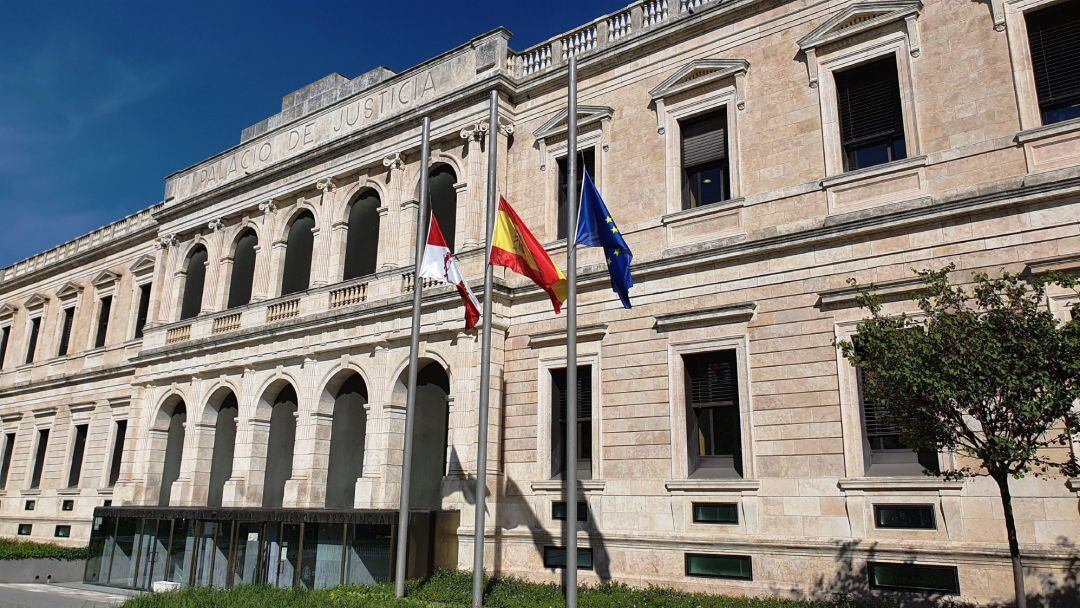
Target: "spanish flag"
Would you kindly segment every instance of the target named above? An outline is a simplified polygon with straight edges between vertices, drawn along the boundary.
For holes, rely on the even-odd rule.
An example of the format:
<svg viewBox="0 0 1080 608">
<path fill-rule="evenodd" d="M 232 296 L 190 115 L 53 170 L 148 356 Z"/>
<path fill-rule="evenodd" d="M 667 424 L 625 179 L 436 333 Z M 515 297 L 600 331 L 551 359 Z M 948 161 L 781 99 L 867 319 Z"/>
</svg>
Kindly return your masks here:
<svg viewBox="0 0 1080 608">
<path fill-rule="evenodd" d="M 490 261 L 492 265 L 504 266 L 532 280 L 549 295 L 556 313 L 560 312 L 562 303 L 566 300 L 567 285 L 565 275 L 553 262 L 543 247 L 531 233 L 513 209 L 504 198 L 500 198 L 490 255 Z"/>
</svg>

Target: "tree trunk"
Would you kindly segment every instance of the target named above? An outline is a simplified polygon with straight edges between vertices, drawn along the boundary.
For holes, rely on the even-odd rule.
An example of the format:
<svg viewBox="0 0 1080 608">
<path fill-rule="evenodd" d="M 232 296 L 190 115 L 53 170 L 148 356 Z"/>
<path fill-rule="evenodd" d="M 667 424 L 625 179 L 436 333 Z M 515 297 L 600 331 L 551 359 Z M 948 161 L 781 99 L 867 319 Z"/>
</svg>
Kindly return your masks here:
<svg viewBox="0 0 1080 608">
<path fill-rule="evenodd" d="M 991 475 L 998 485 L 1004 513 L 1013 571 L 1016 608 L 1027 608 L 1027 600 L 1025 590 L 1023 569 L 1013 510 L 1011 494 L 1008 481 L 1009 477 L 1007 473 L 992 473 Z"/>
</svg>

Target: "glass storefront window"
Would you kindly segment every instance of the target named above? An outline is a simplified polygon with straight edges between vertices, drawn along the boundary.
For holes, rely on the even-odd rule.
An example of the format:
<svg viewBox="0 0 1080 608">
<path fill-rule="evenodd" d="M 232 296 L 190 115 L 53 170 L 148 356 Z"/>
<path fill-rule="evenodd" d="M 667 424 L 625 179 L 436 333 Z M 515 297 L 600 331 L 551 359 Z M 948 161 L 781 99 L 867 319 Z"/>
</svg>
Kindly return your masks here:
<svg viewBox="0 0 1080 608">
<path fill-rule="evenodd" d="M 260 542 L 262 538 L 262 523 L 237 523 L 238 529 L 236 539 L 236 554 L 234 563 L 233 586 L 257 584 Z"/>
<path fill-rule="evenodd" d="M 168 580 L 186 585 L 190 582 L 191 562 L 194 551 L 196 521 L 183 519 L 175 519 L 171 541 L 168 571 Z"/>
<path fill-rule="evenodd" d="M 329 588 L 341 584 L 343 555 L 342 550 L 345 533 L 345 524 L 317 524 L 307 523 L 304 529 L 304 545 L 300 583 L 304 588 L 313 589 Z"/>
<path fill-rule="evenodd" d="M 193 585 L 198 586 L 215 586 L 222 587 L 227 586 L 228 565 L 231 542 L 232 522 L 223 522 L 203 521 L 201 527 L 196 555 L 196 563 Z"/>
<path fill-rule="evenodd" d="M 135 518 L 121 518 L 118 522 L 108 581 L 109 585 L 128 587 L 133 586 L 136 564 L 136 536 L 141 532 L 142 520 Z"/>
<path fill-rule="evenodd" d="M 89 554 L 84 571 L 84 580 L 89 583 L 106 583 L 108 579 L 108 567 L 111 557 L 116 522 L 113 518 L 95 517 L 92 524 L 88 550 Z"/>
<path fill-rule="evenodd" d="M 391 535 L 389 526 L 348 525 L 349 536 L 346 554 L 346 584 L 367 584 L 387 582 L 391 580 Z"/>
<path fill-rule="evenodd" d="M 143 535 L 143 546 L 140 556 L 140 564 L 138 572 L 138 583 L 136 587 L 142 589 L 149 589 L 155 581 L 165 580 L 172 520 L 164 519 L 147 519 L 144 524 Z"/>
</svg>

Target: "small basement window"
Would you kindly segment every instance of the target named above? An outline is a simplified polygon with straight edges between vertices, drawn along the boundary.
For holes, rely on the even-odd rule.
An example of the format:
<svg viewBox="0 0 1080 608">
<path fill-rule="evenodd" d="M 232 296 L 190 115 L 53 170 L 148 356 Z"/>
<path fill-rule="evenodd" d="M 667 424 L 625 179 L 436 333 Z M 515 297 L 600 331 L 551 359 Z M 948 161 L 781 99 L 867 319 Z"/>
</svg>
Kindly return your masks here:
<svg viewBox="0 0 1080 608">
<path fill-rule="evenodd" d="M 21 536 L 28 536 L 32 534 L 32 524 L 27 524 L 19 524 L 17 533 Z"/>
<path fill-rule="evenodd" d="M 953 566 L 938 566 L 892 563 L 869 563 L 870 588 L 875 589 L 925 593 L 960 594 L 957 568 Z"/>
<path fill-rule="evenodd" d="M 707 554 L 685 554 L 685 576 L 742 580 L 753 580 L 752 569 L 752 561 L 750 556 L 742 556 Z"/>
<path fill-rule="evenodd" d="M 693 523 L 712 524 L 739 524 L 737 503 L 693 503 L 692 507 L 693 513 Z"/>
<path fill-rule="evenodd" d="M 54 537 L 61 538 L 69 538 L 71 533 L 71 525 L 56 525 L 54 532 Z"/>
<path fill-rule="evenodd" d="M 543 564 L 545 568 L 552 569 L 560 569 L 566 567 L 566 549 L 563 547 L 545 546 L 543 553 Z M 591 548 L 578 548 L 578 570 L 593 570 L 593 554 Z"/>
<path fill-rule="evenodd" d="M 874 505 L 875 527 L 883 529 L 924 529 L 931 530 L 936 529 L 933 506 L 928 505 Z"/>
<path fill-rule="evenodd" d="M 561 521 L 566 520 L 567 514 L 566 501 L 554 501 L 552 504 L 552 519 Z M 588 521 L 588 508 L 586 502 L 577 502 L 577 512 L 576 517 L 578 522 L 584 522 Z"/>
</svg>

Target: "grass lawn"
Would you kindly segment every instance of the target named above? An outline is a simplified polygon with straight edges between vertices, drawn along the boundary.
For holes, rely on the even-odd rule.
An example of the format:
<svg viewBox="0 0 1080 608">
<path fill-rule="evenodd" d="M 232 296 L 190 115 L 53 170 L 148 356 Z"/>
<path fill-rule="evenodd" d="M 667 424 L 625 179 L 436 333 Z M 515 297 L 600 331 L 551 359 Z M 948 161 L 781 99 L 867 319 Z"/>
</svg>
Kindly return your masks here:
<svg viewBox="0 0 1080 608">
<path fill-rule="evenodd" d="M 395 599 L 392 585 L 347 586 L 315 591 L 278 589 L 256 586 L 222 589 L 191 588 L 176 592 L 145 595 L 129 600 L 122 608 L 432 608 L 439 607 L 466 608 L 471 605 L 471 575 L 467 572 L 442 571 L 425 581 L 410 582 L 406 599 Z M 580 608 L 857 608 L 882 605 L 848 600 L 839 600 L 824 602 L 803 602 L 694 594 L 659 588 L 635 589 L 619 584 L 605 584 L 582 590 L 579 599 Z M 528 583 L 514 579 L 495 579 L 488 583 L 485 606 L 493 608 L 552 608 L 564 606 L 558 585 Z"/>
</svg>

